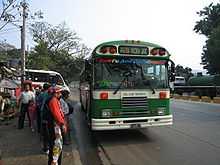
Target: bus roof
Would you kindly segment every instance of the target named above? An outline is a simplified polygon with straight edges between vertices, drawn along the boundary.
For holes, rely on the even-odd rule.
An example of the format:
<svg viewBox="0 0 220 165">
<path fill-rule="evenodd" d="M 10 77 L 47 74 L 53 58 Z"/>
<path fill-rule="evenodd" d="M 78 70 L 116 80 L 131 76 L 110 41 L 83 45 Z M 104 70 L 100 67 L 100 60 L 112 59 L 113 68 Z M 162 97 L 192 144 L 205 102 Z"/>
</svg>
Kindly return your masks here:
<svg viewBox="0 0 220 165">
<path fill-rule="evenodd" d="M 159 47 L 163 47 L 161 46 L 160 45 L 148 42 L 141 41 L 131 40 L 118 40 L 116 41 L 112 41 L 104 42 L 98 45 L 97 47 L 101 46 L 102 45 L 137 45 L 142 46 L 140 45 L 146 46 Z"/>
<path fill-rule="evenodd" d="M 42 73 L 46 73 L 57 74 L 61 74 L 59 72 L 53 71 L 42 70 L 30 69 L 25 69 L 25 71 L 35 72 Z"/>
<path fill-rule="evenodd" d="M 181 76 L 175 76 L 175 78 L 184 78 L 185 80 L 185 77 Z"/>
<path fill-rule="evenodd" d="M 137 47 L 135 48 L 142 47 L 148 47 L 150 51 L 155 48 L 161 49 L 165 50 L 166 54 L 165 56 L 159 56 L 161 57 L 157 56 L 160 58 L 169 58 L 170 55 L 168 51 L 163 47 L 157 44 L 152 43 L 148 42 L 141 41 L 129 40 L 116 40 L 118 41 L 114 41 L 104 42 L 95 47 L 95 48 L 92 53 L 92 55 L 112 55 L 107 53 L 106 54 L 102 54 L 98 53 L 100 52 L 99 50 L 104 46 L 113 46 L 120 47 L 118 46 Z M 150 53 L 148 54 L 142 54 L 138 56 L 143 56 L 150 55 L 147 57 L 153 57 Z M 120 55 L 123 53 L 118 54 Z"/>
</svg>

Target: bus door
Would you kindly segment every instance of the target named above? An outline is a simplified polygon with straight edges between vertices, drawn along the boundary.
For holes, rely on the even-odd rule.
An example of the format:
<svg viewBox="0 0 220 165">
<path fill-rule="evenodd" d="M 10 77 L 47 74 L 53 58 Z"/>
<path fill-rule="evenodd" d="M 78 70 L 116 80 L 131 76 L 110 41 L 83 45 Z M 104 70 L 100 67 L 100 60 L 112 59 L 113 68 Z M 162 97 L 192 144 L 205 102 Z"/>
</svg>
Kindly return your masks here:
<svg viewBox="0 0 220 165">
<path fill-rule="evenodd" d="M 80 78 L 80 99 L 82 106 L 82 108 L 87 112 L 87 116 L 90 112 L 88 111 L 90 110 L 91 94 L 92 75 L 92 70 L 91 65 L 86 59 L 85 63 L 85 67 L 83 72 Z"/>
</svg>

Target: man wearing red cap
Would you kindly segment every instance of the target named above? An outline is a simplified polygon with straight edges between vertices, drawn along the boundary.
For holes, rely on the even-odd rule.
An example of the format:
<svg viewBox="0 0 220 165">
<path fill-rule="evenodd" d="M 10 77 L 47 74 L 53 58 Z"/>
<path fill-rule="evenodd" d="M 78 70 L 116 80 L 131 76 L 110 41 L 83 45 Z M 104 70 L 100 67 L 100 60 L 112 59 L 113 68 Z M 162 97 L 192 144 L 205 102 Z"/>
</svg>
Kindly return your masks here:
<svg viewBox="0 0 220 165">
<path fill-rule="evenodd" d="M 49 139 L 49 150 L 48 161 L 48 165 L 61 165 L 62 151 L 62 132 L 66 133 L 66 128 L 65 124 L 64 115 L 62 111 L 60 103 L 61 93 L 61 88 L 55 87 L 53 87 L 49 89 L 49 90 L 53 96 L 52 97 L 48 103 L 48 105 L 50 112 L 51 116 L 49 122 L 48 120 Z"/>
</svg>

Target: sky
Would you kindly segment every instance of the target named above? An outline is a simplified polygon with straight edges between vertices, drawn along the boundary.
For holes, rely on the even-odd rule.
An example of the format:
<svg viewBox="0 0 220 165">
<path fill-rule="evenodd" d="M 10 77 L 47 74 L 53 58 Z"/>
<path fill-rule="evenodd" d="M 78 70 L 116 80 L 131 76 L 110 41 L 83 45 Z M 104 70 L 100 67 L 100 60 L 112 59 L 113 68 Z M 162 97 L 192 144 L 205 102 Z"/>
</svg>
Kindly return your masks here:
<svg viewBox="0 0 220 165">
<path fill-rule="evenodd" d="M 118 40 L 140 40 L 158 44 L 166 48 L 170 52 L 172 60 L 177 64 L 197 70 L 201 70 L 202 66 L 200 65 L 201 59 L 202 47 L 204 46 L 206 38 L 204 36 L 197 34 L 193 31 L 195 24 L 200 18 L 196 13 L 212 2 L 216 3 L 220 0 L 139 0 L 61 0 L 27 0 L 31 12 L 41 9 L 44 14 L 44 20 L 53 25 L 59 24 L 65 21 L 69 28 L 77 33 L 78 35 L 87 46 L 93 49 L 97 45 L 105 41 Z M 0 33 L 0 40 L 5 39 L 19 48 L 20 36 L 19 32 L 15 30 L 8 33 Z M 30 34 L 27 34 L 27 44 L 33 45 Z"/>
</svg>

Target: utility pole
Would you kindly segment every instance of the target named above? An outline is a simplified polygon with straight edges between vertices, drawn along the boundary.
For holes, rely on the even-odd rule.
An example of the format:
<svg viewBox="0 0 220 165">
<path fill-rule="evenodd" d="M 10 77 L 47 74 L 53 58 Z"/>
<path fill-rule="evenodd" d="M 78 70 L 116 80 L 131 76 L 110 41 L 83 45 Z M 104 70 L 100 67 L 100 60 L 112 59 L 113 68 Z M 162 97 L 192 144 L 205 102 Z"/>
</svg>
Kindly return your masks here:
<svg viewBox="0 0 220 165">
<path fill-rule="evenodd" d="M 22 3 L 21 1 L 22 12 L 22 16 L 23 22 L 21 28 L 21 75 L 22 73 L 21 80 L 21 85 L 22 85 L 24 81 L 25 71 L 25 41 L 26 25 L 26 21 L 27 15 L 26 10 L 28 6 L 27 5 L 26 1 L 24 0 L 23 1 Z"/>
</svg>

